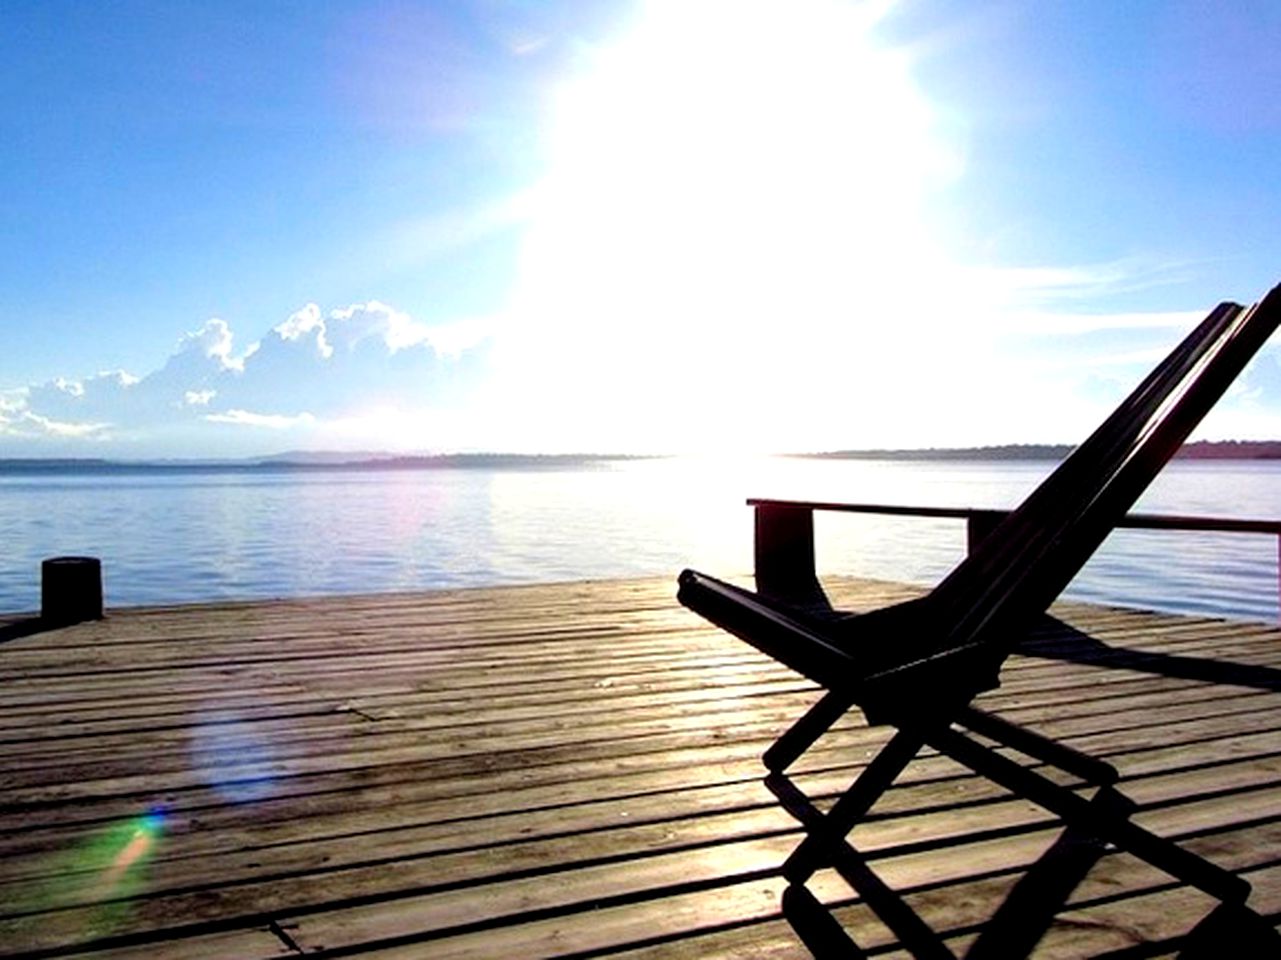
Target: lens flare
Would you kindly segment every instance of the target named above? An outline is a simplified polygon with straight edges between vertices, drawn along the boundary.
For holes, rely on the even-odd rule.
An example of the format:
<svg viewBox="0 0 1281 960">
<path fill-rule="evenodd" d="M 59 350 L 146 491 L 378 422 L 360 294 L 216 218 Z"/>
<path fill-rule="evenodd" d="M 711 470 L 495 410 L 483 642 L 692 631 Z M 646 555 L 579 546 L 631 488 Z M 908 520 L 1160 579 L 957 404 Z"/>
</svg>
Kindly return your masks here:
<svg viewBox="0 0 1281 960">
<path fill-rule="evenodd" d="M 112 859 L 111 864 L 102 877 L 106 883 L 114 883 L 132 867 L 145 859 L 152 852 L 163 823 L 163 815 L 156 813 L 149 813 L 128 824 L 126 831 L 128 839 Z"/>
<path fill-rule="evenodd" d="M 168 821 L 165 811 L 157 808 L 84 837 L 80 842 L 47 860 L 40 869 L 41 879 L 30 886 L 28 895 L 12 906 L 17 911 L 30 912 L 27 928 L 20 921 L 15 934 L 21 939 L 28 929 L 34 934 L 37 927 L 49 923 L 48 912 L 71 907 L 89 908 L 79 915 L 77 934 L 84 936 L 101 936 L 117 930 L 128 915 L 131 898 L 142 890 L 147 880 L 147 867 L 157 850 Z"/>
<path fill-rule="evenodd" d="M 234 803 L 245 803 L 265 798 L 274 792 L 278 771 L 271 745 L 251 723 L 243 719 L 233 711 L 219 711 L 193 731 L 190 750 L 193 768 L 222 798 Z"/>
</svg>

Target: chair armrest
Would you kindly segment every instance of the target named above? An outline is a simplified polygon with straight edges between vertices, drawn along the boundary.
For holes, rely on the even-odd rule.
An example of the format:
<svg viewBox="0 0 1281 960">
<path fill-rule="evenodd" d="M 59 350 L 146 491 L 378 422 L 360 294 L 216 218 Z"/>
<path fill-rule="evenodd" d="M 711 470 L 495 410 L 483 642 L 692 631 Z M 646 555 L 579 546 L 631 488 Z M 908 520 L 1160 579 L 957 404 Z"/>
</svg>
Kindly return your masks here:
<svg viewBox="0 0 1281 960">
<path fill-rule="evenodd" d="M 717 626 L 738 637 L 774 659 L 816 682 L 825 685 L 857 676 L 857 662 L 845 651 L 837 647 L 808 623 L 802 622 L 803 611 L 791 616 L 786 610 L 776 608 L 768 599 L 688 568 L 679 575 L 677 599 L 680 603 Z"/>
</svg>

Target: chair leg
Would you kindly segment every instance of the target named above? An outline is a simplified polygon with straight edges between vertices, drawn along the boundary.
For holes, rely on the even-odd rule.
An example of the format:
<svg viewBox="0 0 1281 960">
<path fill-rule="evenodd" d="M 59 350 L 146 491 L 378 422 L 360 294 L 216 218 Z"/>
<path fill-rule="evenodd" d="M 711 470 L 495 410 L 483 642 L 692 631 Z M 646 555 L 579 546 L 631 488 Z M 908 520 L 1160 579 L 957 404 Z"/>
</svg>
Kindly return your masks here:
<svg viewBox="0 0 1281 960">
<path fill-rule="evenodd" d="M 818 869 L 829 864 L 836 844 L 840 843 L 917 754 L 926 741 L 926 735 L 914 729 L 900 729 L 864 769 L 826 815 L 805 824 L 807 835 L 782 865 L 783 874 L 791 883 L 802 884 Z"/>
<path fill-rule="evenodd" d="M 782 773 L 793 763 L 824 733 L 852 707 L 852 700 L 835 692 L 828 692 L 804 714 L 765 751 L 763 758 L 766 768 L 773 773 Z"/>
</svg>

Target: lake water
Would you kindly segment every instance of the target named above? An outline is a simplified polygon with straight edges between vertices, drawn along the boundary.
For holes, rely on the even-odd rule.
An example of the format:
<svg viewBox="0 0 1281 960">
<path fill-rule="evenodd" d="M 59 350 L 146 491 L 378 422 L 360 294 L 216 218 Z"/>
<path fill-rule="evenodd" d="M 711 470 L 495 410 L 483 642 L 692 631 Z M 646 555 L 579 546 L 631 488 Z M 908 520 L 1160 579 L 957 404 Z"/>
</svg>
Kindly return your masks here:
<svg viewBox="0 0 1281 960">
<path fill-rule="evenodd" d="M 560 464 L 544 467 L 375 470 L 220 469 L 0 472 L 0 612 L 38 609 L 40 559 L 67 553 L 102 557 L 108 606 L 382 591 L 647 575 L 674 576 L 686 564 L 723 576 L 751 572 L 752 513 L 742 502 L 749 496 L 940 506 L 1008 507 L 1014 505 L 1054 467 L 1052 463 L 839 461 L 759 458 L 736 460 L 663 459 Z M 1277 541 L 1265 535 L 1117 531 L 1073 584 L 1068 596 L 1177 611 L 1272 619 L 1277 617 Z M 820 571 L 923 582 L 934 582 L 961 558 L 965 546 L 963 521 L 819 514 L 816 535 Z M 1136 508 L 1145 512 L 1262 518 L 1281 518 L 1281 463 L 1180 462 L 1169 467 Z"/>
</svg>

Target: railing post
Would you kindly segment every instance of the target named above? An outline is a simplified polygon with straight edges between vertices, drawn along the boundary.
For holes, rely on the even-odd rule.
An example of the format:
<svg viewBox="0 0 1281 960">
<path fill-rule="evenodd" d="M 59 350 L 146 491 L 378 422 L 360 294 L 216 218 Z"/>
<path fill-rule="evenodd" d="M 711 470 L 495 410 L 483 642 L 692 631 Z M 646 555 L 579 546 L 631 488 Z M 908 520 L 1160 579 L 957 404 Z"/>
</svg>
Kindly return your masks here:
<svg viewBox="0 0 1281 960">
<path fill-rule="evenodd" d="M 967 552 L 972 554 L 980 543 L 991 533 L 1008 514 L 1008 511 L 975 509 L 967 512 Z"/>
<path fill-rule="evenodd" d="M 756 587 L 761 594 L 790 600 L 794 602 L 811 602 L 823 596 L 816 577 L 813 526 L 813 512 L 811 507 L 760 503 L 755 506 L 754 558 Z"/>
</svg>

